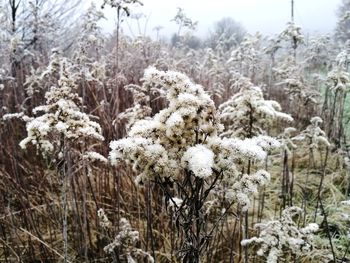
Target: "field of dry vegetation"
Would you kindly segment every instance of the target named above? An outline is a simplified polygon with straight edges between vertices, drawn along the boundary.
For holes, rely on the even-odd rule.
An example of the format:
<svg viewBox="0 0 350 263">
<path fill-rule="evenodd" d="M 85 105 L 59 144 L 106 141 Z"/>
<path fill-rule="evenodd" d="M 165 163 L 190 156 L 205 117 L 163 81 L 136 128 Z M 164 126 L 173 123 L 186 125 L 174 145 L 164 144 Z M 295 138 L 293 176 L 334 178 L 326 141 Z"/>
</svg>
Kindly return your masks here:
<svg viewBox="0 0 350 263">
<path fill-rule="evenodd" d="M 142 34 L 130 38 L 122 30 L 125 21 L 133 19 L 142 24 L 144 16 L 133 13 L 133 7 L 143 4 L 137 0 L 105 0 L 102 7 L 93 5 L 76 20 L 73 15 L 81 3 L 77 1 L 23 0 L 0 0 L 0 262 L 160 262 L 207 263 L 350 262 L 350 124 L 350 68 L 349 15 L 350 1 L 343 0 L 334 34 L 305 36 L 302 29 L 291 20 L 280 34 L 268 36 L 247 33 L 242 25 L 229 18 L 220 19 L 207 39 L 195 37 L 196 24 L 180 7 L 175 17 L 170 17 L 179 29 L 168 42 L 161 37 L 161 27 L 156 27 L 157 39 Z M 103 34 L 99 24 L 107 5 L 115 11 L 116 29 L 112 35 Z"/>
</svg>

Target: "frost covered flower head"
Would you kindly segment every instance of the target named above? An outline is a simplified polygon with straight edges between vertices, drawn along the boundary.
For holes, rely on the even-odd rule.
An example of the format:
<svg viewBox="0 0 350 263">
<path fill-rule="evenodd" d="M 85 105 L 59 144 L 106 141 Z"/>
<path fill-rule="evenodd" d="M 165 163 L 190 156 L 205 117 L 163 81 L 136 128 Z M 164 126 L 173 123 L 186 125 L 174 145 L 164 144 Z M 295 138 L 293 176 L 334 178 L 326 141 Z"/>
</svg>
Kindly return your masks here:
<svg viewBox="0 0 350 263">
<path fill-rule="evenodd" d="M 311 123 L 304 131 L 303 130 L 299 136 L 295 137 L 295 139 L 300 140 L 307 140 L 310 148 L 317 148 L 321 145 L 324 145 L 328 147 L 330 146 L 330 144 L 327 138 L 325 132 L 318 126 L 322 123 L 322 119 L 320 117 L 316 116 L 316 117 L 311 118 L 310 123 Z"/>
<path fill-rule="evenodd" d="M 132 228 L 129 221 L 125 218 L 121 218 L 119 222 L 119 232 L 111 243 L 104 247 L 104 251 L 108 253 L 114 253 L 115 248 L 118 248 L 120 255 L 125 257 L 127 260 L 127 262 L 140 262 L 134 260 L 141 258 L 148 260 L 145 262 L 153 263 L 154 261 L 153 257 L 148 253 L 136 247 L 136 244 L 139 240 L 139 232 L 133 229 Z M 104 214 L 103 210 L 100 209 L 99 211 L 102 216 L 103 221 Z"/>
<path fill-rule="evenodd" d="M 241 242 L 242 246 L 246 246 L 250 244 L 256 244 L 258 248 L 257 253 L 258 256 L 266 258 L 267 262 L 272 263 L 277 263 L 279 258 L 283 257 L 284 259 L 288 259 L 291 255 L 295 255 L 299 258 L 305 256 L 313 250 L 314 248 L 313 242 L 314 234 L 318 229 L 318 225 L 313 223 L 303 228 L 299 228 L 295 221 L 296 217 L 300 217 L 302 213 L 302 209 L 298 207 L 287 207 L 282 213 L 281 220 L 274 220 L 254 225 L 260 230 L 259 235 L 248 239 L 246 239 Z"/>
<path fill-rule="evenodd" d="M 111 223 L 108 218 L 106 214 L 105 213 L 105 212 L 101 207 L 97 212 L 98 217 L 100 221 L 100 225 L 104 228 L 109 228 L 111 225 Z"/>
<path fill-rule="evenodd" d="M 150 106 L 151 94 L 152 91 L 147 82 L 144 82 L 142 86 L 132 84 L 125 86 L 125 89 L 133 93 L 133 106 L 127 109 L 123 112 L 119 114 L 114 122 L 119 122 L 123 120 L 127 121 L 126 125 L 126 129 L 129 130 L 131 126 L 135 124 L 138 120 L 147 119 L 151 115 L 152 109 Z"/>
<path fill-rule="evenodd" d="M 216 112 L 214 104 L 210 97 L 206 94 L 201 86 L 193 84 L 186 75 L 171 71 L 165 72 L 159 71 L 154 68 L 148 68 L 145 72 L 144 79 L 149 85 L 160 86 L 165 90 L 169 101 L 169 107 L 161 111 L 152 118 L 137 121 L 131 128 L 127 138 L 117 141 L 112 142 L 110 146 L 112 150 L 110 154 L 111 161 L 115 163 L 121 158 L 125 158 L 132 162 L 134 170 L 143 172 L 139 175 L 138 181 L 143 181 L 142 179 L 152 178 L 156 175 L 162 177 L 164 176 L 177 177 L 185 167 L 181 167 L 181 159 L 184 166 L 188 165 L 197 171 L 201 170 L 200 175 L 204 176 L 203 170 L 208 175 L 211 173 L 207 163 L 205 168 L 196 166 L 193 162 L 194 157 L 189 155 L 196 153 L 195 148 L 188 150 L 189 145 L 198 144 L 198 148 L 206 146 L 199 146 L 204 143 L 217 134 L 221 127 L 216 120 Z M 211 156 L 209 147 L 206 152 L 206 156 Z M 187 150 L 186 157 L 182 158 Z"/>
<path fill-rule="evenodd" d="M 45 157 L 45 155 L 61 148 L 63 143 L 62 138 L 71 142 L 79 142 L 82 138 L 100 141 L 104 140 L 101 128 L 97 122 L 90 120 L 90 116 L 81 111 L 79 107 L 81 99 L 75 91 L 76 87 L 74 80 L 69 77 L 69 70 L 64 66 L 61 71 L 57 86 L 52 86 L 50 90 L 45 94 L 46 104 L 33 109 L 33 113 L 36 117 L 29 119 L 26 124 L 27 133 L 27 137 L 20 142 L 21 148 L 25 149 L 29 143 L 33 144 Z"/>
<path fill-rule="evenodd" d="M 267 150 L 275 145 L 276 141 L 271 138 L 261 137 L 241 140 L 237 138 L 221 138 L 217 135 L 222 131 L 222 126 L 219 122 L 214 103 L 204 91 L 202 87 L 191 82 L 188 77 L 180 73 L 171 71 L 165 72 L 159 71 L 154 68 L 148 68 L 145 72 L 144 79 L 148 84 L 160 87 L 166 92 L 166 96 L 169 102 L 168 107 L 162 110 L 152 118 L 147 118 L 136 122 L 130 129 L 126 138 L 110 142 L 110 159 L 113 164 L 117 164 L 122 160 L 129 162 L 138 174 L 135 182 L 140 183 L 147 180 L 162 179 L 177 180 L 189 174 L 199 178 L 209 180 L 213 175 L 221 172 L 234 183 L 238 182 L 235 189 L 231 194 L 231 200 L 239 200 L 235 197 L 241 186 L 237 163 L 248 160 L 261 161 L 265 159 Z M 247 180 L 246 188 L 243 198 L 247 208 L 250 204 L 245 200 L 256 192 L 257 186 L 262 185 L 268 180 L 269 176 L 261 172 Z"/>
<path fill-rule="evenodd" d="M 286 153 L 290 153 L 292 148 L 293 149 L 297 148 L 297 147 L 293 142 L 291 136 L 292 138 L 292 134 L 296 132 L 296 129 L 293 127 L 288 127 L 284 129 L 284 132 L 280 135 L 280 139 L 282 147 L 282 150 L 288 152 Z"/>
<path fill-rule="evenodd" d="M 193 172 L 195 176 L 202 178 L 210 177 L 212 174 L 212 169 L 214 162 L 214 153 L 209 149 L 203 145 L 199 144 L 196 145 L 196 146 L 188 148 L 187 150 L 184 154 L 182 160 L 183 162 L 187 163 L 189 169 Z"/>
<path fill-rule="evenodd" d="M 222 135 L 228 137 L 233 136 L 237 136 L 242 138 L 251 137 L 266 133 L 265 129 L 274 122 L 279 120 L 289 122 L 293 120 L 291 116 L 282 112 L 280 106 L 276 101 L 264 99 L 262 91 L 260 87 L 254 86 L 251 82 L 246 80 L 240 88 L 240 91 L 230 99 L 219 107 L 221 113 L 220 117 L 225 126 L 225 131 Z"/>
<path fill-rule="evenodd" d="M 279 142 L 267 136 L 261 136 L 242 140 L 237 138 L 222 138 L 218 136 L 222 129 L 218 119 L 214 103 L 204 91 L 202 87 L 191 82 L 188 77 L 180 73 L 171 71 L 165 72 L 159 71 L 154 68 L 149 68 L 145 71 L 144 80 L 151 87 L 159 87 L 164 91 L 169 102 L 167 107 L 154 116 L 135 122 L 131 127 L 126 138 L 110 142 L 110 161 L 115 165 L 124 160 L 132 166 L 134 171 L 139 174 L 134 181 L 139 184 L 149 180 L 160 182 L 176 181 L 180 183 L 190 176 L 209 182 L 219 174 L 225 178 L 225 184 L 229 186 L 229 190 L 225 191 L 225 199 L 237 203 L 245 210 L 249 209 L 251 196 L 257 192 L 259 187 L 267 183 L 270 177 L 267 172 L 262 170 L 250 175 L 242 175 L 240 164 L 250 160 L 257 162 L 265 160 L 267 151 L 278 146 Z M 186 204 L 180 209 L 186 209 Z"/>
<path fill-rule="evenodd" d="M 330 88 L 332 90 L 335 92 L 338 91 L 342 91 L 346 92 L 349 91 L 350 87 L 350 74 L 344 70 L 338 67 L 337 67 L 328 73 L 327 78 L 327 84 Z"/>
<path fill-rule="evenodd" d="M 301 32 L 301 27 L 297 26 L 294 22 L 288 22 L 286 28 L 280 33 L 279 38 L 287 41 L 291 41 L 292 45 L 293 48 L 297 48 L 304 40 L 304 37 L 302 33 Z"/>
<path fill-rule="evenodd" d="M 225 197 L 230 201 L 236 201 L 241 207 L 242 211 L 247 211 L 250 206 L 250 197 L 258 192 L 258 187 L 265 185 L 270 179 L 270 174 L 264 170 L 260 170 L 253 174 L 244 174 L 241 179 L 236 181 L 233 185 L 226 190 Z"/>
</svg>

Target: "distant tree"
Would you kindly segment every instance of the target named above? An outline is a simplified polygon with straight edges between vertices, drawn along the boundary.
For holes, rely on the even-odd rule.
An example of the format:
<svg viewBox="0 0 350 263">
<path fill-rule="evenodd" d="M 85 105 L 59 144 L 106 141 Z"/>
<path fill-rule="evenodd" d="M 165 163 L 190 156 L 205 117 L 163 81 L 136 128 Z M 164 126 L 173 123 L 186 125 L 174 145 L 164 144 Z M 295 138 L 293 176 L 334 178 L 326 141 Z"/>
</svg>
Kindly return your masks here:
<svg viewBox="0 0 350 263">
<path fill-rule="evenodd" d="M 208 39 L 208 40 L 210 47 L 215 48 L 219 44 L 223 44 L 223 45 L 226 50 L 230 50 L 233 47 L 238 45 L 243 39 L 246 33 L 246 32 L 245 28 L 240 24 L 242 23 L 236 22 L 233 18 L 229 17 L 225 17 L 215 23 L 214 26 L 214 30 L 210 35 Z"/>
<path fill-rule="evenodd" d="M 344 42 L 350 38 L 350 0 L 342 0 L 342 2 L 338 8 L 337 12 L 338 20 L 335 31 L 335 35 L 336 39 L 341 41 Z"/>
</svg>

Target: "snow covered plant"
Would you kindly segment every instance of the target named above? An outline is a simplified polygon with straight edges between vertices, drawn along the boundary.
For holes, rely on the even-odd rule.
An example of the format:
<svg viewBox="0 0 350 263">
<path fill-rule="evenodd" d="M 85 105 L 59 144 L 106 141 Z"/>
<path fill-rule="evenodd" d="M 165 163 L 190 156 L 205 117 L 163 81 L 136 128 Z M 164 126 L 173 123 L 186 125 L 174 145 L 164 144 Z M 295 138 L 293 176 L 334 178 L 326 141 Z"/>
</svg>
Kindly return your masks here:
<svg viewBox="0 0 350 263">
<path fill-rule="evenodd" d="M 330 63 L 330 59 L 329 58 L 334 48 L 334 45 L 330 36 L 326 35 L 322 36 L 321 34 L 321 36 L 317 36 L 313 37 L 310 39 L 308 44 L 303 52 L 303 57 L 305 57 L 305 59 L 306 67 L 310 69 L 323 69 L 329 67 Z"/>
<path fill-rule="evenodd" d="M 247 78 L 245 81 L 241 81 L 242 84 L 238 93 L 234 95 L 226 102 L 219 106 L 221 113 L 221 119 L 225 127 L 225 131 L 221 136 L 228 137 L 234 136 L 242 138 L 251 138 L 258 135 L 266 134 L 266 129 L 276 121 L 285 121 L 290 122 L 293 120 L 291 116 L 280 111 L 281 109 L 280 105 L 275 101 L 271 100 L 265 100 L 261 88 L 253 85 Z"/>
<path fill-rule="evenodd" d="M 311 118 L 310 123 L 311 123 L 306 129 L 302 131 L 300 135 L 299 135 L 294 139 L 301 140 L 306 140 L 308 143 L 310 149 L 316 149 L 321 145 L 323 145 L 329 147 L 330 145 L 325 133 L 319 126 L 322 122 L 322 120 L 320 117 L 316 116 L 316 117 Z"/>
<path fill-rule="evenodd" d="M 275 263 L 279 262 L 279 258 L 283 258 L 285 262 L 292 262 L 293 260 L 308 256 L 308 255 L 314 248 L 313 242 L 314 234 L 318 229 L 318 225 L 313 223 L 303 228 L 298 228 L 297 223 L 294 221 L 302 215 L 302 209 L 297 207 L 287 207 L 282 213 L 282 217 L 278 220 L 274 220 L 263 223 L 256 224 L 255 227 L 259 229 L 259 235 L 242 241 L 242 246 L 246 246 L 250 244 L 255 244 L 257 249 L 257 255 L 266 258 L 266 262 L 271 263 Z"/>
<path fill-rule="evenodd" d="M 292 47 L 294 51 L 295 53 L 295 51 L 302 42 L 303 44 L 304 38 L 304 37 L 302 33 L 301 32 L 301 27 L 297 26 L 294 22 L 288 22 L 286 27 L 279 35 L 279 37 L 281 40 L 290 41 Z"/>
<path fill-rule="evenodd" d="M 142 260 L 146 259 L 148 263 L 153 263 L 154 261 L 153 257 L 148 253 L 136 247 L 139 240 L 139 232 L 132 229 L 129 221 L 125 218 L 121 218 L 119 221 L 118 234 L 116 235 L 111 243 L 104 247 L 104 251 L 112 255 L 113 259 L 118 262 L 122 259 L 126 259 L 126 262 L 128 263 L 145 262 Z M 98 216 L 100 221 L 100 225 L 106 230 L 109 230 L 111 227 L 111 223 L 108 218 L 103 209 L 98 209 Z"/>
<path fill-rule="evenodd" d="M 59 50 L 53 49 L 51 52 L 49 64 L 44 70 L 40 68 L 36 69 L 31 68 L 31 74 L 28 76 L 26 76 L 26 82 L 24 83 L 27 93 L 29 97 L 33 97 L 34 94 L 39 93 L 43 91 L 47 91 L 52 85 L 56 85 L 59 78 L 62 65 L 64 62 L 64 60 L 60 54 Z"/>
<path fill-rule="evenodd" d="M 293 192 L 294 184 L 294 174 L 289 172 L 289 155 L 293 154 L 292 150 L 298 147 L 293 143 L 291 136 L 296 130 L 296 129 L 292 127 L 287 127 L 289 128 L 285 128 L 283 133 L 279 136 L 280 138 L 281 147 L 282 165 L 281 192 L 282 201 L 281 204 L 281 209 L 280 211 L 286 207 L 288 201 L 289 205 L 293 204 L 292 203 Z"/>
<path fill-rule="evenodd" d="M 259 72 L 261 68 L 261 62 L 262 52 L 261 45 L 262 37 L 260 33 L 257 33 L 254 35 L 247 34 L 243 40 L 240 44 L 236 49 L 232 51 L 230 59 L 226 62 L 229 64 L 231 71 L 235 70 L 240 72 L 243 76 L 248 76 L 254 80 Z"/>
<path fill-rule="evenodd" d="M 225 208 L 225 212 L 235 203 L 239 203 L 243 206 L 247 206 L 247 200 L 256 189 L 258 185 L 263 185 L 269 178 L 268 172 L 260 171 L 250 177 L 241 175 L 238 168 L 238 163 L 249 160 L 256 161 L 264 160 L 266 153 L 264 149 L 268 143 L 267 138 L 254 139 L 220 138 L 217 134 L 222 130 L 222 126 L 219 122 L 214 103 L 199 85 L 193 84 L 187 76 L 173 71 L 163 72 L 151 67 L 145 71 L 144 80 L 155 85 L 162 87 L 166 92 L 169 105 L 153 117 L 136 122 L 131 128 L 126 138 L 111 142 L 110 160 L 114 164 L 119 164 L 123 159 L 131 164 L 137 175 L 135 182 L 141 184 L 146 181 L 151 181 L 162 189 L 166 197 L 175 208 L 177 225 L 185 237 L 179 254 L 183 262 L 199 262 L 201 253 L 208 243 L 211 232 L 205 218 L 205 209 L 204 204 L 212 198 L 211 194 L 218 183 L 225 177 L 235 178 L 236 187 L 229 206 Z M 175 201 L 181 198 L 181 202 Z M 210 227 L 218 226 L 215 224 Z"/>
<path fill-rule="evenodd" d="M 38 116 L 30 119 L 26 125 L 27 133 L 27 137 L 20 142 L 21 148 L 26 149 L 29 143 L 33 144 L 43 156 L 47 156 L 48 154 L 57 153 L 57 158 L 61 159 L 63 156 L 64 143 L 82 143 L 84 139 L 93 139 L 99 141 L 103 141 L 104 139 L 101 133 L 101 128 L 99 124 L 91 120 L 89 116 L 85 113 L 81 112 L 79 106 L 81 99 L 75 91 L 76 85 L 73 80 L 69 77 L 69 71 L 63 66 L 57 86 L 52 86 L 50 90 L 45 94 L 46 104 L 33 109 L 33 114 Z"/>
<path fill-rule="evenodd" d="M 327 78 L 327 86 L 333 91 L 337 93 L 339 92 L 341 97 L 343 97 L 345 91 L 345 93 L 349 91 L 350 89 L 350 76 L 348 72 L 348 66 L 350 62 L 350 56 L 347 50 L 344 50 L 338 54 L 335 60 L 335 64 L 333 70 L 328 73 Z"/>
<path fill-rule="evenodd" d="M 30 143 L 35 146 L 38 152 L 42 154 L 45 158 L 51 157 L 51 161 L 55 164 L 58 172 L 62 179 L 63 233 L 63 238 L 64 262 L 68 262 L 68 214 L 67 191 L 72 173 L 72 163 L 76 164 L 80 162 L 85 166 L 85 161 L 101 161 L 106 162 L 106 159 L 101 155 L 89 149 L 89 142 L 104 140 L 100 125 L 94 121 L 91 120 L 89 115 L 81 111 L 81 99 L 76 92 L 77 85 L 69 69 L 69 64 L 61 60 L 57 67 L 58 80 L 57 85 L 53 86 L 45 93 L 46 104 L 34 108 L 32 112 L 35 116 L 31 118 L 21 118 L 26 121 L 27 137 L 20 142 L 20 147 L 26 149 Z"/>
<path fill-rule="evenodd" d="M 293 139 L 291 138 L 292 134 L 292 133 L 296 132 L 296 129 L 293 127 L 286 127 L 283 132 L 280 136 L 281 147 L 283 151 L 284 151 L 289 154 L 291 153 L 291 149 L 294 149 L 298 147 L 293 143 Z"/>
<path fill-rule="evenodd" d="M 346 107 L 345 105 L 347 96 L 350 90 L 350 75 L 348 71 L 350 60 L 350 53 L 348 50 L 344 50 L 338 54 L 335 60 L 335 64 L 333 70 L 328 73 L 327 78 L 327 97 L 331 97 L 328 94 L 328 88 L 334 95 L 332 104 L 330 111 L 330 123 L 329 128 L 328 135 L 333 138 L 337 140 L 337 146 L 339 147 L 342 136 L 344 132 L 344 116 Z"/>
<path fill-rule="evenodd" d="M 214 101 L 222 98 L 226 90 L 227 85 L 230 77 L 229 71 L 224 60 L 223 61 L 224 56 L 210 48 L 205 50 L 203 62 L 200 66 L 200 70 L 201 80 L 204 80 L 208 89 L 211 94 Z"/>
<path fill-rule="evenodd" d="M 97 52 L 101 50 L 104 39 L 102 34 L 101 29 L 98 25 L 98 22 L 104 18 L 103 12 L 97 10 L 96 6 L 93 2 L 88 9 L 83 17 L 82 31 L 81 35 L 78 40 L 78 48 L 75 55 L 76 59 L 79 59 L 78 63 L 91 62 L 89 58 L 89 52 Z M 95 61 L 98 57 L 98 54 L 96 54 Z"/>
<path fill-rule="evenodd" d="M 78 39 L 76 48 L 73 56 L 75 64 L 76 77 L 80 78 L 80 82 L 88 81 L 97 84 L 101 87 L 103 85 L 102 83 L 105 78 L 105 67 L 104 63 L 101 63 L 101 55 L 103 55 L 103 51 L 102 48 L 105 40 L 100 28 L 98 24 L 101 20 L 105 18 L 102 12 L 96 8 L 96 6 L 93 2 L 82 18 L 83 22 L 81 26 L 81 35 Z M 83 96 L 84 98 L 85 90 L 83 89 Z M 82 86 L 85 89 L 85 85 Z"/>
<path fill-rule="evenodd" d="M 126 129 L 129 130 L 132 125 L 139 120 L 144 119 L 151 115 L 152 109 L 150 106 L 151 94 L 151 88 L 145 83 L 141 86 L 132 84 L 125 86 L 125 89 L 131 91 L 133 95 L 133 106 L 127 109 L 123 112 L 119 114 L 114 122 L 125 120 L 127 121 L 126 125 Z"/>
<path fill-rule="evenodd" d="M 284 60 L 280 62 L 277 66 L 273 68 L 274 75 L 276 76 L 277 81 L 276 86 L 282 86 L 286 92 L 290 95 L 290 100 L 293 100 L 294 103 L 307 106 L 311 104 L 317 104 L 317 97 L 319 96 L 319 92 L 311 87 L 305 80 L 302 73 L 302 66 L 296 64 L 296 60 L 291 56 L 287 56 Z M 298 107 L 296 114 L 298 117 L 300 113 L 300 110 Z"/>
</svg>

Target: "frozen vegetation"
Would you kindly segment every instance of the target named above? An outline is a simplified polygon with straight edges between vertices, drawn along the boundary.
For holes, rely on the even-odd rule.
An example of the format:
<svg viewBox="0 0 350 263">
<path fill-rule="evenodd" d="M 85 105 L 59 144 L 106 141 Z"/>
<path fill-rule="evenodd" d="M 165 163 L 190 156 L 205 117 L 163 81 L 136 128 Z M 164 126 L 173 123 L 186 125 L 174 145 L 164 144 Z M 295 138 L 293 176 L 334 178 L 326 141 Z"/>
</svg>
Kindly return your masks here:
<svg viewBox="0 0 350 263">
<path fill-rule="evenodd" d="M 216 23 L 208 36 L 201 39 L 194 34 L 198 23 L 190 18 L 184 9 L 178 8 L 170 19 L 178 28 L 169 41 L 162 37 L 161 27 L 155 28 L 157 35 L 155 39 L 143 34 L 131 38 L 123 33 L 123 26 L 131 20 L 147 25 L 146 17 L 133 11 L 134 6 L 148 5 L 137 0 L 104 0 L 101 6 L 92 5 L 78 18 L 72 14 L 80 7 L 79 1 L 40 1 L 0 0 L 0 262 L 181 262 L 185 263 L 214 262 L 246 263 L 255 262 L 350 262 L 350 147 L 348 142 L 350 127 L 350 104 L 348 96 L 350 89 L 350 14 L 350 1 L 343 0 L 338 13 L 338 23 L 334 34 L 304 36 L 303 29 L 290 20 L 281 33 L 271 36 L 247 33 L 243 26 L 231 18 L 223 18 Z M 116 28 L 112 35 L 103 34 L 100 24 L 107 6 L 115 13 Z"/>
</svg>

